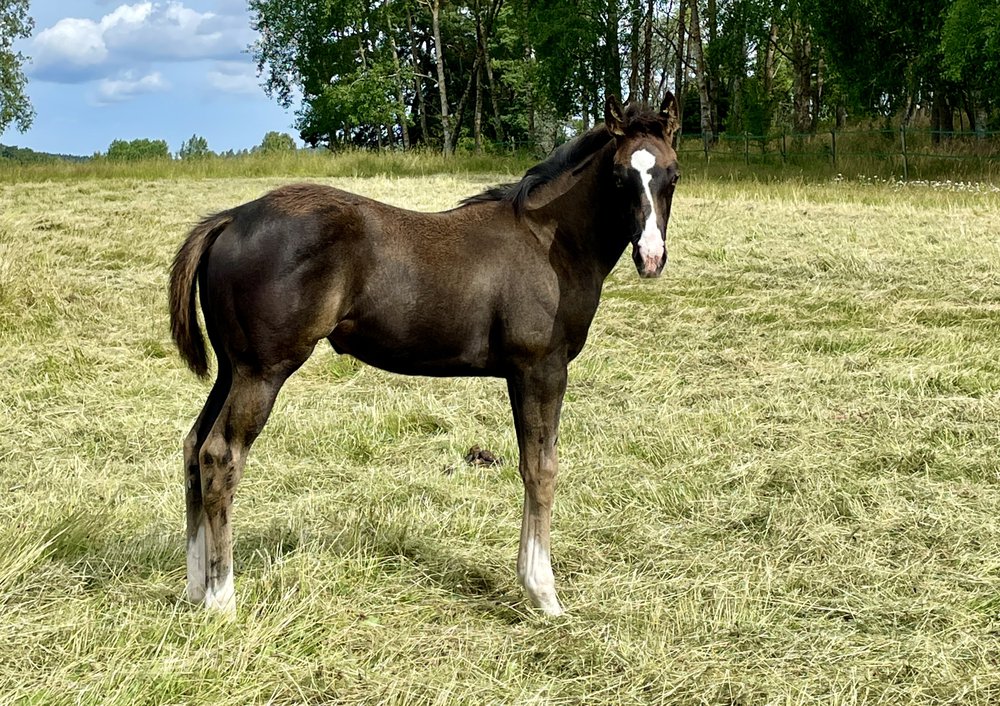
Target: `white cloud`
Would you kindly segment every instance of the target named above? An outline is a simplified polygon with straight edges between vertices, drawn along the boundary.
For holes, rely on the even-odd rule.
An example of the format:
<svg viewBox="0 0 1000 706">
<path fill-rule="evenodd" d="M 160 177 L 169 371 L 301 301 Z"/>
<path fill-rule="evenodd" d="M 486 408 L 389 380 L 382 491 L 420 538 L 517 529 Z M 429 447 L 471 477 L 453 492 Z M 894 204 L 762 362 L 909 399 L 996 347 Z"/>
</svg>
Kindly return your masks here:
<svg viewBox="0 0 1000 706">
<path fill-rule="evenodd" d="M 103 104 L 127 101 L 141 94 L 169 91 L 170 86 L 158 71 L 137 78 L 133 72 L 127 72 L 119 78 L 115 79 L 104 79 L 99 82 L 97 90 L 97 96 L 98 102 Z"/>
<path fill-rule="evenodd" d="M 209 85 L 213 90 L 224 93 L 261 96 L 263 92 L 258 78 L 252 65 L 235 62 L 219 62 L 206 76 Z"/>
<path fill-rule="evenodd" d="M 187 7 L 179 2 L 147 3 L 130 6 L 122 6 L 102 20 L 104 40 L 112 52 L 135 59 L 166 60 L 220 59 L 237 57 L 254 38 L 245 17 L 223 16 L 211 12 L 201 13 Z"/>
<path fill-rule="evenodd" d="M 39 33 L 33 41 L 31 73 L 45 80 L 60 80 L 56 77 L 66 77 L 68 82 L 91 78 L 96 69 L 108 60 L 108 52 L 99 26 L 91 20 L 71 18 L 66 18 Z"/>
<path fill-rule="evenodd" d="M 110 76 L 125 67 L 133 68 L 141 64 L 208 59 L 238 59 L 254 37 L 245 10 L 238 14 L 220 14 L 196 11 L 175 0 L 167 2 L 143 2 L 121 5 L 98 20 L 71 18 L 62 19 L 36 36 L 28 52 L 32 57 L 31 73 L 33 77 L 54 82 L 72 83 Z"/>
</svg>

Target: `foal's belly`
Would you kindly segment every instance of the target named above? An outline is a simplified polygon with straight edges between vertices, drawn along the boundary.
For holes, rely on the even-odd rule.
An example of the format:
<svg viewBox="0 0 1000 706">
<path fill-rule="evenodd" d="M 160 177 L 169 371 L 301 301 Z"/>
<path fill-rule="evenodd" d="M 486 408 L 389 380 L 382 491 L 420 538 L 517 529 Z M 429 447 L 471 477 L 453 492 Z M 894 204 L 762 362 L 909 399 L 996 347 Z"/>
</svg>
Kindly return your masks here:
<svg viewBox="0 0 1000 706">
<path fill-rule="evenodd" d="M 328 338 L 336 352 L 350 355 L 370 365 L 392 372 L 411 375 L 448 376 L 487 376 L 499 374 L 491 363 L 488 325 L 481 330 L 452 320 L 427 321 L 421 317 L 406 319 L 400 317 L 389 320 L 359 317 L 342 319 Z"/>
</svg>

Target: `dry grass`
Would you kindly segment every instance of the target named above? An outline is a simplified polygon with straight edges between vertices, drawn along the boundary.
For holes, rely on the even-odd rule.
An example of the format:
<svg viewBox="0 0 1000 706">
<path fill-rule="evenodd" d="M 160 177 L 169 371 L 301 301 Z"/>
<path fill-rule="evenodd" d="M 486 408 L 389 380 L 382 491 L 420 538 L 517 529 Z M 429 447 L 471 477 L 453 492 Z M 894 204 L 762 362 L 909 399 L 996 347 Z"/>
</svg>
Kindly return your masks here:
<svg viewBox="0 0 1000 706">
<path fill-rule="evenodd" d="M 996 226 L 1000 195 L 856 184 L 725 184 L 687 179 L 681 186 L 670 234 L 671 266 L 658 282 L 638 281 L 627 258 L 612 275 L 586 351 L 573 366 L 562 428 L 562 468 L 554 532 L 555 570 L 568 616 L 548 621 L 526 607 L 513 571 L 522 493 L 515 466 L 481 470 L 461 465 L 461 455 L 475 442 L 514 460 L 515 444 L 502 383 L 394 377 L 321 351 L 288 384 L 249 464 L 236 507 L 238 618 L 226 623 L 179 602 L 184 582 L 180 442 L 208 390 L 181 367 L 166 333 L 165 285 L 168 262 L 190 223 L 203 213 L 252 198 L 282 179 L 103 180 L 0 185 L 0 702 L 45 704 L 346 703 L 990 704 L 1000 701 L 1000 263 Z M 424 179 L 336 179 L 337 186 L 424 209 L 447 207 L 486 181 L 441 176 Z"/>
</svg>

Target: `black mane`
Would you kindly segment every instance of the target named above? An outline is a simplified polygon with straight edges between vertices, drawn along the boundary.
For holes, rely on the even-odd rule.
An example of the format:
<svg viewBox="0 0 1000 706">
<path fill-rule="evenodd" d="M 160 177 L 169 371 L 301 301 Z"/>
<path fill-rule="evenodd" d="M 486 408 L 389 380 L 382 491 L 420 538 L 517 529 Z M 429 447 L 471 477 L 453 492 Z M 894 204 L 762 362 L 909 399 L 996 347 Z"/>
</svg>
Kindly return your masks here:
<svg viewBox="0 0 1000 706">
<path fill-rule="evenodd" d="M 533 190 L 549 183 L 562 174 L 577 167 L 608 144 L 613 137 L 603 123 L 592 129 L 555 149 L 546 159 L 530 168 L 519 182 L 494 186 L 476 195 L 463 199 L 460 203 L 464 205 L 486 202 L 506 201 L 512 204 L 516 214 L 520 216 L 525 211 L 525 203 Z"/>
</svg>

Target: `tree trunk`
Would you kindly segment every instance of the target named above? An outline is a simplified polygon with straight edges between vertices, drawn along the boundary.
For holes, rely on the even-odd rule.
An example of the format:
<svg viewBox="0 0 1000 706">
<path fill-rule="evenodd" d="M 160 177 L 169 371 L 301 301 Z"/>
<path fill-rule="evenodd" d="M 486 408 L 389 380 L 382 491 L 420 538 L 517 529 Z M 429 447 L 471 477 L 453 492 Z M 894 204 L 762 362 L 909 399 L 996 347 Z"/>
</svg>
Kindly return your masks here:
<svg viewBox="0 0 1000 706">
<path fill-rule="evenodd" d="M 969 116 L 970 130 L 975 132 L 977 139 L 981 140 L 986 138 L 986 126 L 988 117 L 987 113 L 986 104 L 979 90 L 974 90 L 969 97 L 969 102 L 972 104 L 966 109 Z"/>
<path fill-rule="evenodd" d="M 763 91 L 765 99 L 771 100 L 773 88 L 773 84 L 776 73 L 777 41 L 778 39 L 778 23 L 772 18 L 770 27 L 768 47 L 765 54 L 765 58 L 763 74 Z"/>
<path fill-rule="evenodd" d="M 679 126 L 675 134 L 675 145 L 679 144 L 680 137 L 683 121 L 684 95 L 686 68 L 686 54 L 689 48 L 686 38 L 685 16 L 686 12 L 686 0 L 680 0 L 678 14 L 678 30 L 676 48 L 676 59 L 674 81 L 674 91 L 678 113 Z"/>
<path fill-rule="evenodd" d="M 813 133 L 817 131 L 820 112 L 820 108 L 823 97 L 823 92 L 825 73 L 825 66 L 821 52 L 817 52 L 818 55 L 816 65 L 816 77 L 812 94 L 811 117 L 810 126 Z"/>
<path fill-rule="evenodd" d="M 805 133 L 811 131 L 812 121 L 810 111 L 810 105 L 812 93 L 811 84 L 812 65 L 811 58 L 811 46 L 808 38 L 804 37 L 800 27 L 796 27 L 795 36 L 792 42 L 793 95 L 793 130 L 798 133 Z"/>
<path fill-rule="evenodd" d="M 537 143 L 535 129 L 535 89 L 532 85 L 529 90 L 527 110 L 528 112 L 528 138 L 533 149 Z M 525 62 L 529 64 L 534 64 L 534 56 L 532 48 L 526 44 L 525 49 Z"/>
<path fill-rule="evenodd" d="M 933 92 L 932 101 L 932 139 L 935 144 L 939 144 L 943 140 L 949 139 L 954 131 L 954 120 L 952 107 L 946 93 L 943 88 L 939 88 Z"/>
<path fill-rule="evenodd" d="M 483 73 L 482 66 L 484 53 L 482 49 L 483 43 L 483 27 L 478 0 L 473 5 L 476 29 L 477 45 L 477 52 L 475 72 L 475 100 L 473 126 L 474 141 L 476 154 L 481 154 L 483 145 L 482 136 L 482 102 L 483 94 L 482 77 Z"/>
<path fill-rule="evenodd" d="M 642 100 L 647 106 L 650 102 L 652 71 L 653 0 L 647 0 L 646 11 L 644 21 L 643 62 L 642 89 Z"/>
<path fill-rule="evenodd" d="M 629 48 L 629 62 L 630 70 L 628 82 L 629 100 L 634 100 L 638 94 L 639 80 L 639 39 L 641 27 L 640 26 L 640 5 L 639 0 L 629 0 L 630 35 Z"/>
<path fill-rule="evenodd" d="M 453 147 L 457 144 L 459 135 L 464 119 L 464 113 L 468 100 L 469 95 L 473 90 L 473 83 L 478 74 L 480 66 L 480 58 L 478 55 L 470 72 L 464 89 L 462 93 L 456 110 L 454 114 L 452 141 Z"/>
<path fill-rule="evenodd" d="M 505 132 L 503 128 L 499 106 L 496 86 L 494 79 L 487 46 L 484 41 L 482 48 L 483 56 L 483 60 L 486 72 L 491 102 L 493 110 L 493 117 L 496 134 L 496 138 L 501 142 L 505 141 Z"/>
<path fill-rule="evenodd" d="M 451 154 L 453 150 L 451 126 L 444 69 L 443 48 L 440 30 L 440 16 L 441 0 L 431 0 L 430 4 L 432 19 L 432 28 L 434 39 L 439 93 L 440 97 L 443 138 L 443 154 L 447 155 Z"/>
<path fill-rule="evenodd" d="M 695 68 L 700 100 L 700 116 L 703 141 L 706 146 L 714 141 L 713 127 L 711 118 L 712 110 L 708 88 L 708 80 L 704 49 L 702 42 L 701 27 L 698 9 L 698 0 L 691 0 L 691 23 L 690 40 L 695 56 Z"/>
<path fill-rule="evenodd" d="M 943 135 L 946 139 L 950 139 L 955 131 L 954 120 L 954 107 L 950 96 L 945 92 L 942 101 L 941 126 Z"/>
<path fill-rule="evenodd" d="M 429 135 L 427 121 L 427 113 L 423 95 L 420 73 L 420 66 L 416 35 L 414 31 L 412 15 L 408 7 L 407 10 L 407 24 L 411 45 L 411 51 L 414 73 L 414 83 L 418 114 L 421 130 L 422 139 L 425 145 L 428 143 Z"/>
<path fill-rule="evenodd" d="M 399 60 L 398 49 L 394 38 L 395 31 L 390 17 L 387 11 L 387 17 L 388 33 L 394 66 L 396 74 L 397 90 L 397 117 L 401 130 L 401 134 L 404 152 L 410 149 L 410 143 L 406 112 L 405 96 L 405 92 L 401 74 L 401 64 Z"/>
<path fill-rule="evenodd" d="M 614 94 L 617 98 L 621 91 L 622 63 L 618 30 L 620 18 L 619 11 L 619 0 L 608 0 L 608 8 L 607 25 L 605 29 L 605 41 L 608 58 L 603 75 L 604 95 Z"/>
<path fill-rule="evenodd" d="M 477 36 L 482 64 L 486 74 L 493 113 L 493 118 L 497 141 L 501 142 L 505 140 L 498 100 L 498 96 L 490 61 L 488 37 L 492 34 L 492 29 L 503 0 L 494 0 L 487 14 L 485 25 L 480 24 L 481 30 Z"/>
<path fill-rule="evenodd" d="M 475 75 L 475 86 L 474 131 L 475 154 L 481 154 L 483 146 L 482 131 L 482 102 L 483 94 L 482 77 L 483 71 L 481 65 L 477 67 Z"/>
<path fill-rule="evenodd" d="M 710 117 L 713 130 L 721 131 L 721 127 L 718 113 L 719 95 L 721 80 L 719 75 L 718 60 L 713 63 L 707 63 L 705 72 L 706 78 L 707 90 L 710 97 Z M 718 15 L 717 0 L 707 0 L 707 22 L 708 42 L 709 46 L 715 45 L 718 37 Z M 702 23 L 702 37 L 704 37 L 704 23 Z"/>
</svg>

